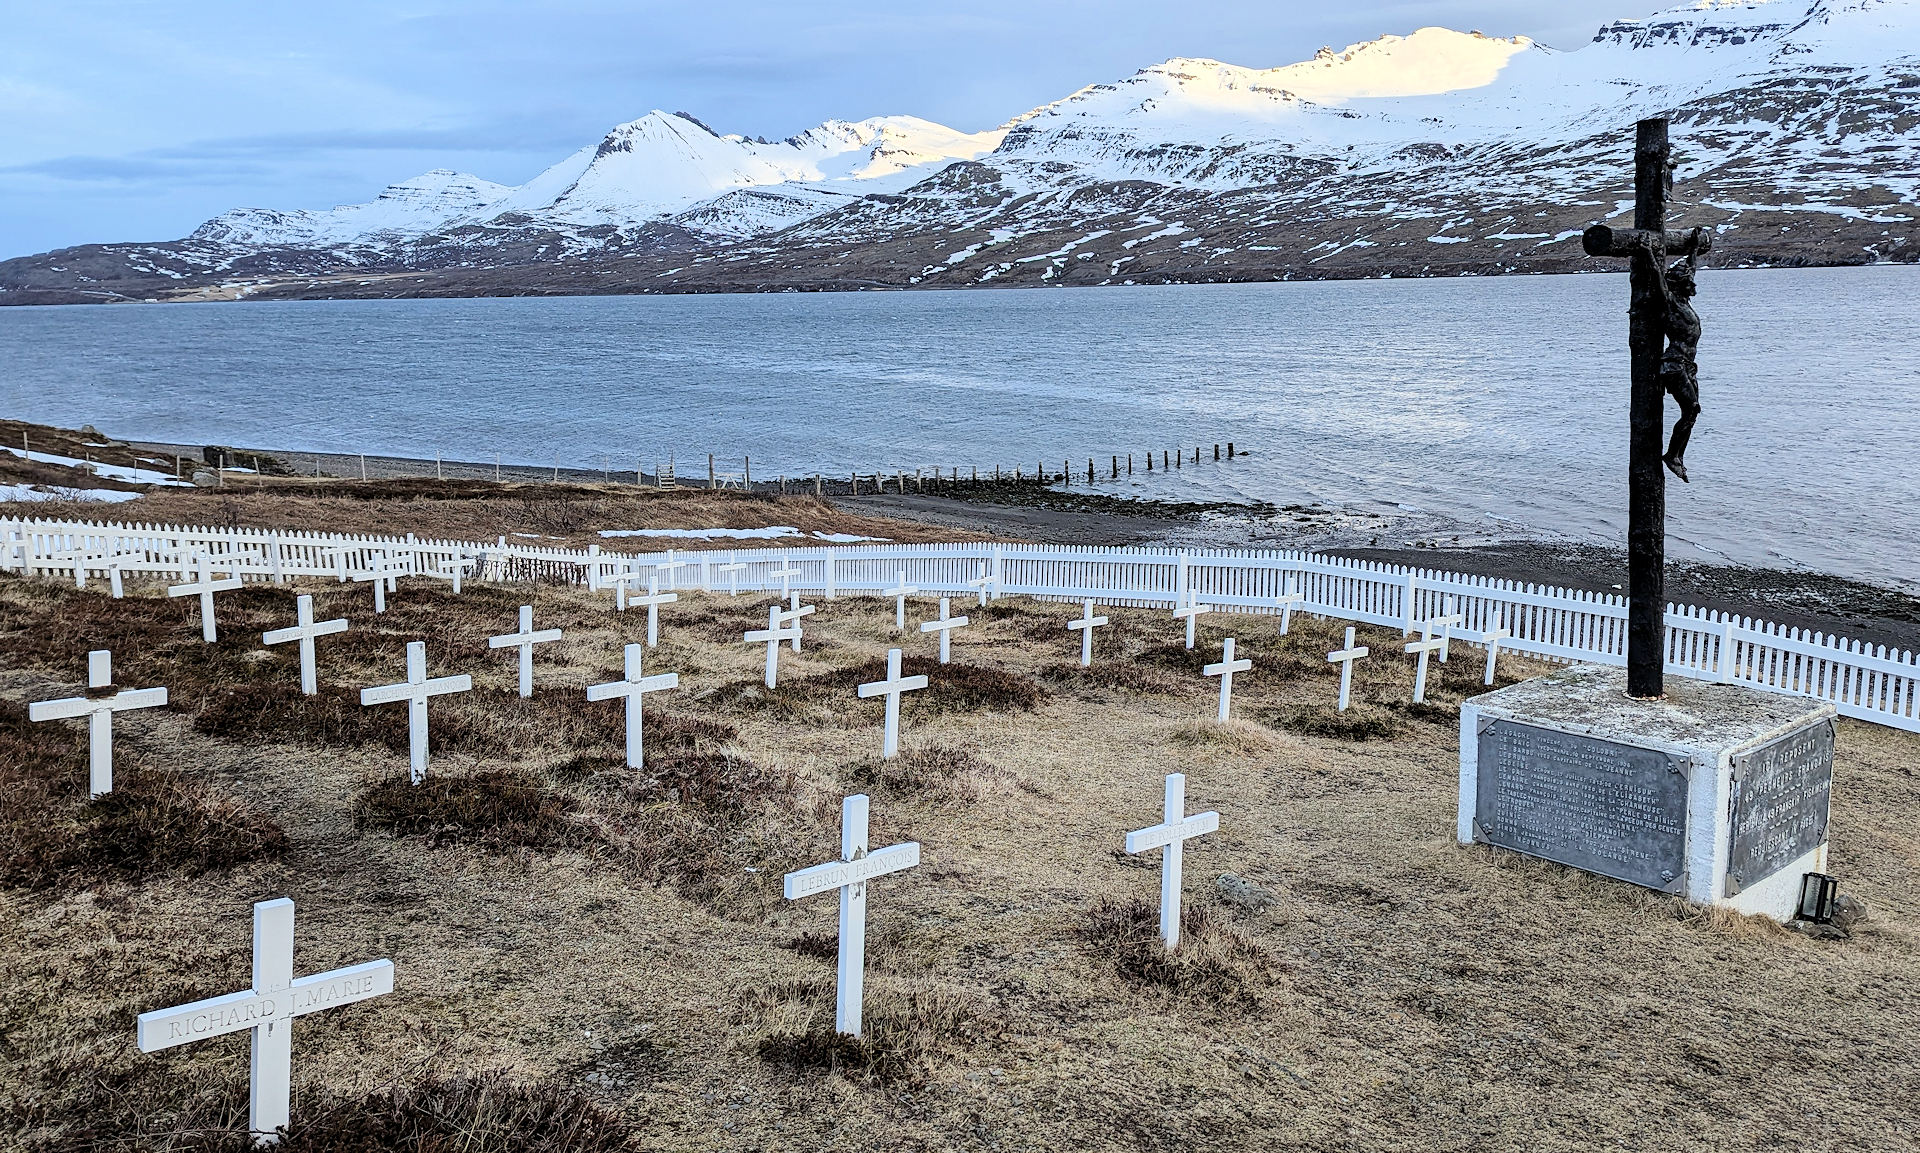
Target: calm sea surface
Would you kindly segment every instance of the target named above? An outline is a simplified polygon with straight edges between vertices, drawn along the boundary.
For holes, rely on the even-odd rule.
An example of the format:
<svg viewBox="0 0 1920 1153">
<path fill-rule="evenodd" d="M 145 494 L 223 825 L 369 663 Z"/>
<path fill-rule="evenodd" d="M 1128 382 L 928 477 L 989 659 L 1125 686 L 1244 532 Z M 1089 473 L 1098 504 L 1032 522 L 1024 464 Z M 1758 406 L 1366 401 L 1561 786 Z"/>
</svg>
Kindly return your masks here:
<svg viewBox="0 0 1920 1153">
<path fill-rule="evenodd" d="M 1062 461 L 1228 441 L 1255 450 L 1250 460 L 1114 485 L 1129 494 L 1412 509 L 1494 531 L 1530 530 L 1610 543 L 1623 540 L 1627 398 L 1623 277 L 1589 276 L 1060 290 L 181 305 L 0 309 L 0 411 L 9 416 L 151 439 L 467 459 L 624 468 L 676 456 L 683 477 L 704 473 L 705 453 L 752 456 L 757 475 Z M 1708 272 L 1702 278 L 1704 416 L 1688 459 L 1696 483 L 1669 486 L 1673 556 L 1814 569 L 1911 586 L 1920 572 L 1920 268 Z"/>
</svg>

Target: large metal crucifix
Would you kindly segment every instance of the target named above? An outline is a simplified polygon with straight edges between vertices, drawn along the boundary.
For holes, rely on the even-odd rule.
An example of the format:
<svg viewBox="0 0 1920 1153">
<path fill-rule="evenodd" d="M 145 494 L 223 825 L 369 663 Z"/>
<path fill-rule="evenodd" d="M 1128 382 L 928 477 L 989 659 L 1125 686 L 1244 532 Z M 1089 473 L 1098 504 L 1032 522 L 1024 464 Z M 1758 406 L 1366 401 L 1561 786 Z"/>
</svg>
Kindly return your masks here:
<svg viewBox="0 0 1920 1153">
<path fill-rule="evenodd" d="M 1711 236 L 1698 228 L 1670 238 L 1664 227 L 1672 174 L 1668 120 L 1641 120 L 1637 127 L 1634 229 L 1620 232 L 1598 223 L 1584 232 L 1583 245 L 1588 256 L 1630 257 L 1631 295 L 1629 334 L 1631 377 L 1628 539 L 1629 603 L 1627 674 L 1629 696 L 1656 700 L 1664 695 L 1665 622 L 1664 617 L 1665 466 L 1686 481 L 1683 455 L 1699 406 L 1693 353 L 1700 337 L 1699 321 L 1690 304 L 1695 263 L 1711 246 Z M 1683 411 L 1671 444 L 1663 456 L 1664 395 L 1671 390 Z M 1671 270 L 1666 267 L 1668 257 L 1684 257 Z"/>
</svg>

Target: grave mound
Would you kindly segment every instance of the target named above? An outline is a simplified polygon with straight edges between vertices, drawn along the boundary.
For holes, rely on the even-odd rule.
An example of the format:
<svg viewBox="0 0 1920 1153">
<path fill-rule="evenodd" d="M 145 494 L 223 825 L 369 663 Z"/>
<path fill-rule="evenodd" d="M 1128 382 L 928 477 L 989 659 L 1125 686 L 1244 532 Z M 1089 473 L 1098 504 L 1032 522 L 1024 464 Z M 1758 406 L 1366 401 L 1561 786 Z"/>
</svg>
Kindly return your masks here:
<svg viewBox="0 0 1920 1153">
<path fill-rule="evenodd" d="M 1170 952 L 1159 937 L 1159 911 L 1143 900 L 1103 898 L 1090 907 L 1079 933 L 1091 952 L 1111 962 L 1117 975 L 1129 983 L 1168 990 L 1200 1001 L 1256 1004 L 1261 990 L 1272 982 L 1278 966 L 1258 943 L 1205 904 L 1189 903 L 1181 909 L 1179 949 Z"/>
<path fill-rule="evenodd" d="M 586 828 L 572 818 L 576 802 L 526 773 L 514 770 L 488 770 L 468 776 L 431 775 L 417 785 L 405 774 L 378 781 L 361 795 L 354 815 L 361 827 L 385 828 L 400 836 L 425 836 L 432 845 L 470 841 L 495 850 L 520 847 L 550 849 L 583 843 L 590 838 Z"/>
<path fill-rule="evenodd" d="M 828 978 L 783 980 L 746 993 L 738 1009 L 736 1022 L 747 1028 L 753 1050 L 762 1060 L 798 1073 L 834 1073 L 884 1085 L 913 1084 L 926 1076 L 942 1053 L 974 1042 L 994 1031 L 984 1007 L 964 989 L 925 978 L 895 978 L 868 972 L 861 1036 L 841 1034 L 834 1028 L 835 984 Z"/>
</svg>

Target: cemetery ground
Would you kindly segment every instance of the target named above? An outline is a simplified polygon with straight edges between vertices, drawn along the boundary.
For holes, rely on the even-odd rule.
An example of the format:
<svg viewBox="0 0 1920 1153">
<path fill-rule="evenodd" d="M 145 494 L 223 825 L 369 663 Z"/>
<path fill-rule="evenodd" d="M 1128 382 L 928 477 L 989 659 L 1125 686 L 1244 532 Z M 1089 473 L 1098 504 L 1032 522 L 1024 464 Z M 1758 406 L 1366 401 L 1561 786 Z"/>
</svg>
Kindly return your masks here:
<svg viewBox="0 0 1920 1153">
<path fill-rule="evenodd" d="M 891 598 L 824 600 L 770 692 L 761 684 L 766 598 L 689 593 L 665 608 L 645 670 L 683 678 L 646 699 L 646 768 L 625 767 L 620 703 L 586 703 L 584 686 L 615 678 L 646 620 L 576 586 L 403 583 L 379 617 L 365 585 L 251 586 L 218 596 L 221 641 L 202 644 L 193 600 L 4 576 L 0 598 L 0 1147 L 31 1149 L 244 1149 L 248 1041 L 239 1033 L 146 1056 L 134 1048 L 135 1014 L 248 986 L 251 903 L 288 895 L 297 902 L 296 974 L 388 956 L 397 968 L 392 995 L 301 1019 L 295 1030 L 293 1149 L 609 1150 L 1896 1149 L 1906 1147 L 1920 1086 L 1919 737 L 1842 721 L 1835 774 L 1833 868 L 1870 915 L 1834 940 L 1717 913 L 1560 867 L 1453 843 L 1458 702 L 1480 690 L 1481 653 L 1463 644 L 1430 673 L 1428 706 L 1408 705 L 1413 672 L 1397 632 L 1362 628 L 1352 711 L 1334 712 L 1341 622 L 1209 614 L 1191 653 L 1167 612 L 1113 608 L 1083 672 L 1072 606 L 1010 599 L 965 611 L 947 667 L 915 625 L 939 610 L 922 597 L 897 635 Z M 924 863 L 871 886 L 865 1038 L 833 1035 L 834 899 L 782 900 L 782 874 L 835 856 L 840 798 L 853 791 L 872 795 L 873 845 L 920 841 Z M 86 736 L 77 722 L 27 724 L 23 702 L 75 694 L 89 649 L 112 648 L 116 683 L 170 688 L 170 705 L 117 718 L 115 793 L 86 802 Z M 1186 939 L 1171 957 L 1154 940 L 1158 855 L 1126 856 L 1123 833 L 1157 822 L 1165 773 L 1185 772 L 1189 812 L 1219 810 L 1219 832 L 1186 843 Z M 472 673 L 475 690 L 433 699 L 427 782 L 408 785 L 404 708 L 359 706 L 358 689 L 399 679 L 406 641 L 426 642 L 429 676 Z M 895 646 L 933 683 L 904 701 L 904 756 L 880 762 L 880 701 L 855 698 Z M 320 695 L 302 698 L 294 646 L 260 647 L 259 633 L 291 623 L 298 592 L 353 627 L 319 642 Z M 519 604 L 566 636 L 536 650 L 534 698 L 518 698 L 515 652 L 487 650 L 486 637 L 515 629 Z M 1217 682 L 1199 675 L 1230 634 L 1254 667 L 1235 680 L 1235 721 L 1213 722 Z M 1502 655 L 1501 684 L 1546 667 Z"/>
</svg>

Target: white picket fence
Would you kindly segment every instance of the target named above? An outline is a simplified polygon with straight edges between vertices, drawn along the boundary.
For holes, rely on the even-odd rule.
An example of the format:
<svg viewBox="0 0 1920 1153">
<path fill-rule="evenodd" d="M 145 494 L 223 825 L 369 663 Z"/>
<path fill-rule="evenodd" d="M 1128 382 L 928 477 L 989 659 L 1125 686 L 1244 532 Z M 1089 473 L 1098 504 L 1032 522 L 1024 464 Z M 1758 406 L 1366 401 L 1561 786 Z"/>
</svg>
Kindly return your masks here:
<svg viewBox="0 0 1920 1153">
<path fill-rule="evenodd" d="M 1012 544 L 847 545 L 628 553 L 556 548 L 501 537 L 493 543 L 429 540 L 406 536 L 0 519 L 0 569 L 65 576 L 80 584 L 118 572 L 184 577 L 199 553 L 246 579 L 282 582 L 298 576 L 347 580 L 382 563 L 421 576 L 449 577 L 448 565 L 470 560 L 469 580 L 582 582 L 597 589 L 624 575 L 644 587 L 650 574 L 665 588 L 726 588 L 713 571 L 719 564 L 745 563 L 745 570 L 729 575 L 744 590 L 778 589 L 783 569 L 791 586 L 825 594 L 877 594 L 904 578 L 927 594 L 1021 596 L 1116 605 L 1171 606 L 1191 598 L 1224 611 L 1276 613 L 1275 597 L 1297 591 L 1304 599 L 1297 612 L 1412 631 L 1423 621 L 1449 611 L 1465 617 L 1453 636 L 1480 644 L 1490 629 L 1507 629 L 1501 648 L 1561 661 L 1626 662 L 1626 598 L 1292 551 L 1254 550 L 1177 551 Z M 1676 675 L 1828 701 L 1844 715 L 1920 733 L 1920 665 L 1913 654 L 1688 606 L 1667 606 L 1667 671 Z"/>
</svg>

